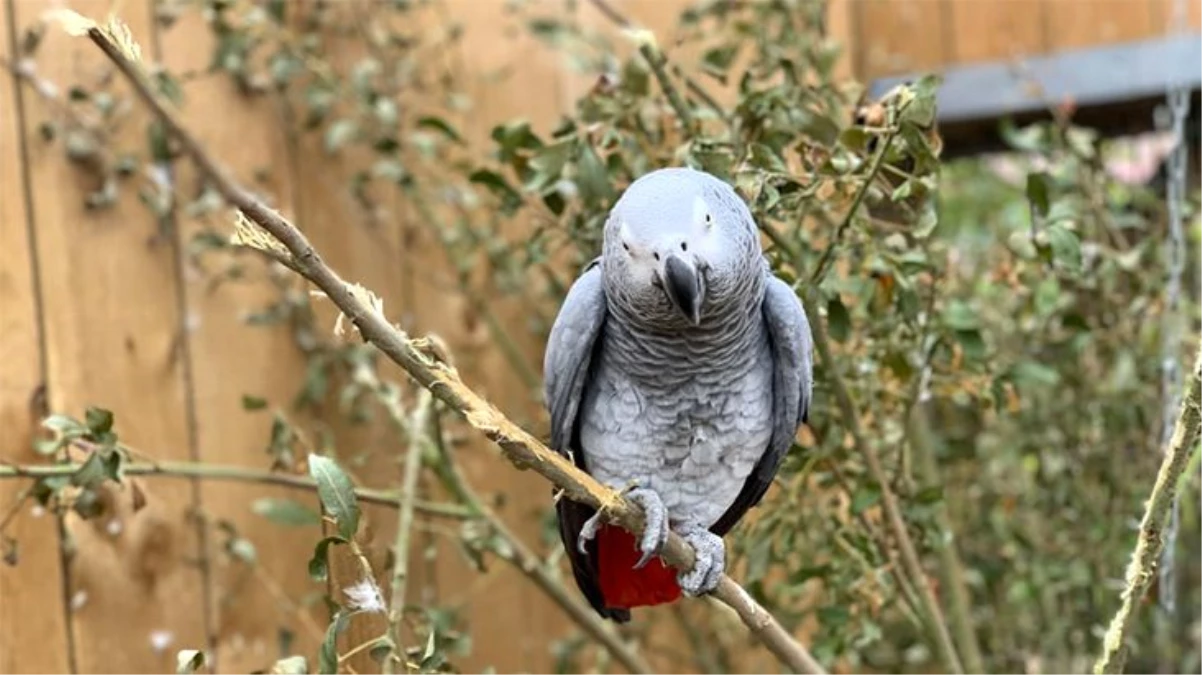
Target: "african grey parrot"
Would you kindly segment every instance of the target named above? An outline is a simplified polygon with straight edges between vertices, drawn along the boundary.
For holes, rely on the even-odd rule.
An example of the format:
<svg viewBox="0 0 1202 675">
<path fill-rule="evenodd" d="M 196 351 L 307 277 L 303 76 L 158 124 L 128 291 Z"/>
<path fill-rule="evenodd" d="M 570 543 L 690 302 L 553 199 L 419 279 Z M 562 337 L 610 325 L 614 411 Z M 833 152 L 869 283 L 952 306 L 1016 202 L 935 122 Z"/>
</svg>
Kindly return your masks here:
<svg viewBox="0 0 1202 675">
<path fill-rule="evenodd" d="M 810 407 L 812 372 L 811 334 L 803 305 L 789 286 L 774 276 L 761 250 L 757 228 L 748 207 L 729 185 L 708 173 L 686 168 L 664 168 L 634 180 L 615 205 L 605 223 L 602 252 L 572 285 L 550 332 L 544 358 L 545 400 L 551 417 L 551 446 L 602 483 L 622 491 L 645 510 L 647 527 L 640 541 L 616 525 L 602 524 L 594 508 L 563 498 L 556 505 L 560 531 L 579 588 L 600 615 L 622 623 L 630 620 L 629 608 L 675 601 L 683 592 L 694 596 L 713 591 L 725 568 L 723 537 L 766 492 Z M 676 574 L 657 557 L 670 526 L 697 551 L 693 570 Z"/>
</svg>

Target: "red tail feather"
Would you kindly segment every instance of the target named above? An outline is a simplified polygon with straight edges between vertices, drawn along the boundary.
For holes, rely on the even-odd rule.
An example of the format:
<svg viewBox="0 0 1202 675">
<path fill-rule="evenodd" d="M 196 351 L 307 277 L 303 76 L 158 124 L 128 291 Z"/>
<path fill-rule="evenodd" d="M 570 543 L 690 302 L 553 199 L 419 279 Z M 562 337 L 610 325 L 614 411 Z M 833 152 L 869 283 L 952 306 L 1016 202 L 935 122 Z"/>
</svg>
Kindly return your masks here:
<svg viewBox="0 0 1202 675">
<path fill-rule="evenodd" d="M 606 606 L 613 608 L 628 608 L 672 602 L 681 596 L 681 591 L 676 581 L 676 571 L 664 564 L 660 557 L 655 557 L 639 570 L 632 568 L 641 556 L 633 536 L 622 528 L 610 524 L 600 527 L 596 540 L 597 544 L 600 587 Z"/>
</svg>

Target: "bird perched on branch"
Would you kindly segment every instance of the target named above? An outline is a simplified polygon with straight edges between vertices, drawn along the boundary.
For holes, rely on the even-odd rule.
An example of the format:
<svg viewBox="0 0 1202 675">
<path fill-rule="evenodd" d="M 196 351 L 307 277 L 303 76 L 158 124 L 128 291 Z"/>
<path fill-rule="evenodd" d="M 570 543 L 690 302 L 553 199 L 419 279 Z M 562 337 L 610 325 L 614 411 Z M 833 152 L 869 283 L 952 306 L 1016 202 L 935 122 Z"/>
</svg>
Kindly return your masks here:
<svg viewBox="0 0 1202 675">
<path fill-rule="evenodd" d="M 640 541 L 619 526 L 605 523 L 593 508 L 562 497 L 557 504 L 560 532 L 580 590 L 600 615 L 623 623 L 630 619 L 630 608 L 674 601 L 683 593 L 694 596 L 714 590 L 726 567 L 723 537 L 766 492 L 810 407 L 812 370 L 811 333 L 803 305 L 791 288 L 773 275 L 762 251 L 756 225 L 747 205 L 728 184 L 707 173 L 686 168 L 668 168 L 650 172 L 632 183 L 614 206 L 605 225 L 603 251 L 571 286 L 550 333 L 544 359 L 545 398 L 551 417 L 551 446 L 601 482 L 620 491 L 644 509 L 646 526 Z M 675 573 L 657 557 L 671 527 L 697 551 L 693 569 Z"/>
</svg>

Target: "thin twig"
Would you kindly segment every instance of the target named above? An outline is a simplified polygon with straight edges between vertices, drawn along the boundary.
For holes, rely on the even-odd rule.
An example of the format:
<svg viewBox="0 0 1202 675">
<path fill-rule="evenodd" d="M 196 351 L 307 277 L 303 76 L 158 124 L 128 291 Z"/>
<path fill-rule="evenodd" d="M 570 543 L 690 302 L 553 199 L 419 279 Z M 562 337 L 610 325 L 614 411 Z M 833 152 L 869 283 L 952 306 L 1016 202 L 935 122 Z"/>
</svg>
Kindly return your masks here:
<svg viewBox="0 0 1202 675">
<path fill-rule="evenodd" d="M 83 18 L 88 25 L 84 32 L 79 24 L 70 28 L 88 36 L 130 81 L 131 85 L 226 200 L 283 244 L 292 254 L 302 275 L 321 289 L 357 328 L 364 340 L 370 342 L 444 403 L 464 415 L 468 423 L 498 445 L 505 457 L 519 468 L 531 468 L 563 491 L 563 497 L 587 504 L 607 514 L 611 520 L 634 534 L 643 532 L 643 510 L 615 491 L 603 485 L 504 416 L 498 409 L 463 383 L 455 369 L 437 361 L 414 345 L 414 341 L 387 320 L 382 311 L 331 269 L 300 230 L 232 179 L 180 122 L 168 103 L 161 101 L 138 66 L 108 32 Z M 711 596 L 734 609 L 748 629 L 785 664 L 797 672 L 816 673 L 824 672 L 805 647 L 740 586 L 727 576 L 723 576 Z M 694 550 L 673 531 L 660 554 L 663 559 L 677 570 L 691 570 L 694 563 Z"/>
<path fill-rule="evenodd" d="M 955 640 L 965 665 L 968 673 L 985 673 L 982 657 L 972 620 L 971 602 L 963 565 L 958 552 L 951 521 L 946 503 L 941 501 L 934 506 L 934 523 L 942 536 L 936 537 L 933 544 L 948 602 L 948 614 Z M 922 402 L 916 402 L 910 412 L 908 436 L 915 469 L 924 486 L 937 486 L 942 484 L 931 445 L 930 430 L 926 407 Z"/>
<path fill-rule="evenodd" d="M 963 668 L 941 610 L 922 569 L 916 549 L 910 536 L 897 499 L 887 480 L 876 449 L 863 438 L 857 411 L 846 386 L 833 359 L 824 321 L 817 312 L 810 324 L 815 347 L 824 363 L 828 379 L 854 445 L 863 456 L 870 475 L 879 488 L 885 516 L 899 548 L 902 564 L 917 589 L 927 619 L 930 623 L 940 656 L 951 673 L 964 673 Z M 812 285 L 806 301 L 812 306 L 818 306 L 816 287 Z"/>
<path fill-rule="evenodd" d="M 316 483 L 305 477 L 226 465 L 158 461 L 153 463 L 134 463 L 122 464 L 121 472 L 128 476 L 155 476 L 169 478 L 192 478 L 273 485 L 316 492 Z M 81 463 L 62 463 L 34 465 L 0 465 L 0 480 L 19 478 L 37 478 L 69 476 L 79 470 Z M 414 499 L 414 509 L 427 515 L 459 519 L 471 518 L 471 513 L 458 505 Z M 401 497 L 395 491 L 364 488 L 355 488 L 355 494 L 360 501 L 399 509 Z"/>
<path fill-rule="evenodd" d="M 684 128 L 691 133 L 694 127 L 692 112 L 667 71 L 667 58 L 655 42 L 652 35 L 648 34 L 638 37 L 638 50 L 651 68 L 665 95 Z M 625 30 L 632 30 L 638 27 L 604 0 L 591 0 L 593 5 L 608 18 Z"/>
<path fill-rule="evenodd" d="M 825 275 L 829 266 L 833 261 L 835 250 L 840 243 L 845 232 L 849 228 L 867 193 L 884 164 L 887 153 L 900 130 L 900 125 L 896 124 L 889 129 L 874 158 L 867 175 L 858 188 L 843 218 L 838 226 L 830 243 L 824 251 L 809 280 L 808 285 L 813 287 L 820 283 Z M 903 104 L 898 110 L 899 115 L 904 110 L 907 104 Z"/>
<path fill-rule="evenodd" d="M 404 660 L 403 656 L 406 652 L 403 647 L 402 634 L 403 619 L 406 602 L 410 538 L 414 517 L 414 501 L 416 496 L 417 484 L 422 464 L 422 452 L 427 442 L 427 422 L 433 402 L 428 391 L 422 390 L 409 424 L 409 442 L 402 481 L 402 498 L 394 549 L 394 560 L 391 589 L 391 604 L 389 616 L 389 632 L 394 650 L 384 662 L 384 673 L 394 673 L 395 662 Z"/>
<path fill-rule="evenodd" d="M 1142 520 L 1137 541 L 1126 575 L 1126 584 L 1121 596 L 1121 604 L 1105 635 L 1101 654 L 1094 667 L 1094 673 L 1122 673 L 1128 650 L 1127 638 L 1134 619 L 1136 610 L 1152 582 L 1164 543 L 1164 531 L 1180 483 L 1179 479 L 1198 447 L 1199 428 L 1202 417 L 1202 345 L 1200 347 L 1187 394 L 1182 400 L 1173 434 L 1161 464 Z"/>
<path fill-rule="evenodd" d="M 558 579 L 551 575 L 545 562 L 525 545 L 507 526 L 503 520 L 478 495 L 463 475 L 450 450 L 444 442 L 440 423 L 436 416 L 431 422 L 432 430 L 428 437 L 433 439 L 442 459 L 438 469 L 447 488 L 489 525 L 493 532 L 507 544 L 506 548 L 493 548 L 494 553 L 511 564 L 526 577 L 532 581 L 583 629 L 631 673 L 650 673 L 654 671 L 646 661 L 624 642 L 612 625 L 607 623 L 581 601 L 580 597 L 571 593 Z"/>
</svg>

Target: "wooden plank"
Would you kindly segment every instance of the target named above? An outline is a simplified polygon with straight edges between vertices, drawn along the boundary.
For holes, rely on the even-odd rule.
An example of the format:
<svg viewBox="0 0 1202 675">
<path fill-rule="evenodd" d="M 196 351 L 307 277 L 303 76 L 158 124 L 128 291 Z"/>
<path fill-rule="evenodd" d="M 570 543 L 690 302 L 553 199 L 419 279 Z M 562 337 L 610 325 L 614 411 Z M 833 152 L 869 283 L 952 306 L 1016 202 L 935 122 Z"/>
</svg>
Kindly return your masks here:
<svg viewBox="0 0 1202 675">
<path fill-rule="evenodd" d="M 1155 37 L 1164 34 L 1164 23 L 1153 24 L 1153 15 L 1148 0 L 1050 0 L 1046 3 L 1048 39 L 1046 49 L 1050 53 L 1078 47 L 1098 46 Z"/>
<path fill-rule="evenodd" d="M 913 71 L 937 69 L 948 61 L 951 56 L 946 4 L 950 0 L 856 0 L 853 4 L 854 39 L 852 43 L 854 67 L 858 78 L 865 82 L 881 76 Z"/>
<path fill-rule="evenodd" d="M 32 451 L 32 441 L 39 422 L 43 372 L 37 302 L 25 190 L 26 178 L 22 164 L 20 116 L 16 80 L 6 76 L 0 83 L 0 365 L 0 429 L 6 430 L 0 446 L 0 460 L 7 463 L 36 463 L 43 460 Z M 17 544 L 16 566 L 0 562 L 0 673 L 67 672 L 71 665 L 58 530 L 56 519 L 28 502 L 18 507 L 17 502 L 30 485 L 25 481 L 0 481 L 0 515 L 19 507 L 19 511 L 2 533 Z M 9 13 L 0 6 L 0 36 L 10 36 Z M 10 54 L 17 53 L 16 47 L 6 50 Z M 0 540 L 0 556 L 5 552 Z"/>
<path fill-rule="evenodd" d="M 113 208 L 90 211 L 84 206 L 85 191 L 96 188 L 93 176 L 66 161 L 62 142 L 44 143 L 37 128 L 48 112 L 45 106 L 30 106 L 23 128 L 30 150 L 29 174 L 33 188 L 33 209 L 45 331 L 47 379 L 50 409 L 82 417 L 85 406 L 98 405 L 114 410 L 123 440 L 161 460 L 189 458 L 176 288 L 173 248 L 157 237 L 157 224 L 137 198 L 137 180 L 126 181 Z M 110 511 L 89 522 L 69 515 L 67 524 L 76 550 L 68 570 L 78 669 L 88 672 L 171 672 L 177 648 L 204 646 L 201 576 L 192 562 L 197 555 L 196 530 L 186 517 L 196 503 L 186 482 L 145 482 L 146 508 L 133 514 L 129 490 L 111 492 Z M 64 92 L 76 81 L 94 90 L 104 59 L 88 41 L 68 37 L 56 26 L 50 27 L 37 55 L 37 72 Z M 112 144 L 145 157 L 145 115 L 134 102 Z M 149 44 L 151 17 L 149 3 L 127 3 L 120 12 L 141 44 Z M 10 4 L 15 10 L 18 31 L 35 23 L 42 12 L 58 3 L 23 0 Z M 101 20 L 109 12 L 111 2 L 74 2 L 71 8 Z M 124 98 L 128 89 L 117 83 L 111 91 Z"/>
<path fill-rule="evenodd" d="M 295 220 L 329 264 L 349 282 L 360 283 L 380 295 L 390 316 L 398 319 L 403 291 L 401 228 L 394 189 L 378 180 L 369 191 L 370 206 L 359 201 L 352 188 L 356 173 L 370 168 L 379 155 L 363 145 L 345 147 L 336 154 L 327 152 L 322 131 L 298 133 L 290 152 L 289 164 L 294 184 Z M 337 458 L 359 484 L 379 488 L 394 487 L 400 483 L 399 459 L 404 441 L 378 408 L 374 423 L 365 425 L 352 422 L 332 404 L 318 412 L 317 426 L 333 440 Z M 290 3 L 292 25 L 299 25 L 305 15 L 324 4 L 323 58 L 344 78 L 369 54 L 360 30 L 345 30 L 370 13 L 372 24 L 382 20 L 398 26 L 401 19 L 387 4 L 367 0 L 359 2 L 319 3 Z M 396 511 L 365 505 L 358 541 L 370 563 L 377 583 L 386 590 L 390 576 L 387 562 L 394 538 Z M 345 546 L 331 548 L 329 593 L 341 604 L 349 602 L 344 589 L 362 582 L 361 567 Z M 358 614 L 338 641 L 341 654 L 381 635 L 386 629 L 386 618 L 380 614 Z M 328 301 L 314 301 L 317 329 L 325 339 L 332 339 L 336 312 Z M 346 664 L 359 673 L 380 671 L 365 649 Z M 403 382 L 403 370 L 380 356 L 380 376 Z M 357 101 L 335 109 L 333 116 L 347 114 Z M 341 383 L 331 382 L 331 401 Z M 343 339 L 359 341 L 352 331 Z"/>
<path fill-rule="evenodd" d="M 951 29 L 948 36 L 951 42 L 947 56 L 948 63 L 961 64 L 990 60 L 1008 60 L 1040 53 L 1045 49 L 1045 15 L 1047 4 L 1045 0 L 954 0 L 945 6 L 950 18 Z"/>
<path fill-rule="evenodd" d="M 306 366 L 287 325 L 251 326 L 244 318 L 280 300 L 280 293 L 269 280 L 267 268 L 256 255 L 220 253 L 183 261 L 186 294 L 199 458 L 204 462 L 266 470 L 271 462 L 263 450 L 270 437 L 271 413 L 244 411 L 241 400 L 244 395 L 263 398 L 273 407 L 288 409 L 300 386 Z M 310 493 L 261 486 L 206 482 L 201 487 L 209 528 L 208 555 L 212 570 L 212 593 L 217 663 L 222 672 L 247 672 L 266 669 L 281 654 L 277 647 L 282 631 L 294 636 L 290 652 L 314 656 L 329 616 L 319 602 L 303 607 L 306 596 L 323 588 L 308 578 L 306 562 L 321 533 L 318 527 L 285 527 L 268 521 L 250 510 L 258 499 L 291 499 L 319 511 L 318 499 Z M 285 127 L 279 121 L 278 103 L 269 95 L 250 98 L 240 93 L 230 77 L 219 74 L 187 80 L 182 114 L 185 124 L 236 177 L 269 199 L 271 205 L 290 217 L 295 213 Z M 198 8 L 189 7 L 171 26 L 157 26 L 165 67 L 172 73 L 204 71 L 217 45 Z M 177 223 L 181 249 L 205 230 L 228 237 L 233 226 L 224 213 L 191 217 L 180 211 Z M 239 536 L 255 545 L 256 561 L 250 565 L 223 552 L 224 534 L 214 526 L 223 520 L 234 525 Z M 195 197 L 203 185 L 190 163 L 182 162 L 178 176 L 179 194 Z M 214 285 L 215 278 L 235 265 L 247 270 L 248 279 Z"/>
</svg>

